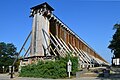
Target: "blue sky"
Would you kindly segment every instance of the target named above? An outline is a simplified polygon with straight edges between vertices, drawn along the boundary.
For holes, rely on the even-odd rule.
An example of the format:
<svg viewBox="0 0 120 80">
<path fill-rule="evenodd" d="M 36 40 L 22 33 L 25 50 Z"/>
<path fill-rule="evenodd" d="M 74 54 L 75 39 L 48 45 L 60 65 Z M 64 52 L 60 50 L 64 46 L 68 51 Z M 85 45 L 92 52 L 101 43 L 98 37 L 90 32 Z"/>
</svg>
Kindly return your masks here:
<svg viewBox="0 0 120 80">
<path fill-rule="evenodd" d="M 2 0 L 0 3 L 0 42 L 13 43 L 18 48 L 18 52 L 19 51 L 25 39 L 31 30 L 32 28 L 32 18 L 29 18 L 30 12 L 30 8 L 36 5 L 40 4 L 44 2 L 48 2 L 55 10 L 53 13 L 58 17 L 66 24 L 76 33 L 87 43 L 100 55 L 106 60 L 109 62 L 111 62 L 111 57 L 112 55 L 110 51 L 107 47 L 109 44 L 109 42 L 112 38 L 113 33 L 114 35 L 114 30 L 112 30 L 114 24 L 118 22 L 120 22 L 120 2 L 118 1 L 108 1 L 110 0 L 104 1 L 96 1 L 84 0 L 86 1 L 80 0 Z"/>
</svg>

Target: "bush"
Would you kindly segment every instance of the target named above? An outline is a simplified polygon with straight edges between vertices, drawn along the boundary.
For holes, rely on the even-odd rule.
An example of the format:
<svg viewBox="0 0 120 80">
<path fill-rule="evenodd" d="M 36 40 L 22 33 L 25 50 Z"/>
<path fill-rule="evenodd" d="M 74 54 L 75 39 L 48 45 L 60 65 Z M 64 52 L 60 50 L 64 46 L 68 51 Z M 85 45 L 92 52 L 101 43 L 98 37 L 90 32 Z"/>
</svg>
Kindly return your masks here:
<svg viewBox="0 0 120 80">
<path fill-rule="evenodd" d="M 70 57 L 68 56 L 64 58 L 62 56 L 61 58 L 54 61 L 39 61 L 37 65 L 35 64 L 33 64 L 25 66 L 22 67 L 21 72 L 19 76 L 24 77 L 35 77 L 50 78 L 55 78 L 53 79 L 59 78 L 63 78 L 67 77 L 67 63 L 69 59 L 71 60 L 72 64 L 72 73 L 71 71 L 72 75 L 75 75 L 75 73 L 78 69 L 78 58 L 76 57 Z"/>
</svg>

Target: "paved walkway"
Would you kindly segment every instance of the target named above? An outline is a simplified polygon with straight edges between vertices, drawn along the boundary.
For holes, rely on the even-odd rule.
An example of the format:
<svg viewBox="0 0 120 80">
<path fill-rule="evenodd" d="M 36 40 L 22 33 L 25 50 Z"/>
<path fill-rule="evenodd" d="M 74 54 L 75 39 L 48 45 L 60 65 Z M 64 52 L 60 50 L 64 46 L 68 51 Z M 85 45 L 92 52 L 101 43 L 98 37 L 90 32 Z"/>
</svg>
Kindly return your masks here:
<svg viewBox="0 0 120 80">
<path fill-rule="evenodd" d="M 79 78 L 75 79 L 77 78 L 71 79 L 48 79 L 36 78 L 22 77 L 18 77 L 11 79 L 10 79 L 10 75 L 6 74 L 0 74 L 0 80 L 116 80 L 120 80 L 120 78 L 116 79 L 118 78 L 109 79 L 105 78 L 91 77 L 83 77 Z"/>
<path fill-rule="evenodd" d="M 10 80 L 9 76 L 7 75 L 9 74 L 0 74 L 0 80 Z"/>
</svg>

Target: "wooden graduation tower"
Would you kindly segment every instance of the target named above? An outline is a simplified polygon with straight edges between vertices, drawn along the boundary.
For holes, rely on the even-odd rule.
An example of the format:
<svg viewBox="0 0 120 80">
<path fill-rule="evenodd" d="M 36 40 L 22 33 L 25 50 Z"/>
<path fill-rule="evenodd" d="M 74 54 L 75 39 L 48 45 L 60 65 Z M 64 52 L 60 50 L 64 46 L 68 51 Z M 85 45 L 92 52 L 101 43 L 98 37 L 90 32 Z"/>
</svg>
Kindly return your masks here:
<svg viewBox="0 0 120 80">
<path fill-rule="evenodd" d="M 34 18 L 33 19 L 32 27 L 32 31 L 31 36 L 32 36 L 31 41 L 30 51 L 30 55 L 27 57 L 28 61 L 27 63 L 30 64 L 40 59 L 46 60 L 44 59 L 55 59 L 55 57 L 59 57 L 60 56 L 65 57 L 67 54 L 72 53 L 71 55 L 74 56 L 78 56 L 79 58 L 79 67 L 87 67 L 89 64 L 92 68 L 95 65 L 108 65 L 108 64 L 101 56 L 96 53 L 94 49 L 93 49 L 83 40 L 75 33 L 66 25 L 57 17 L 52 13 L 54 10 L 51 6 L 46 3 L 45 3 L 38 5 L 31 8 L 31 13 L 30 17 Z"/>
</svg>

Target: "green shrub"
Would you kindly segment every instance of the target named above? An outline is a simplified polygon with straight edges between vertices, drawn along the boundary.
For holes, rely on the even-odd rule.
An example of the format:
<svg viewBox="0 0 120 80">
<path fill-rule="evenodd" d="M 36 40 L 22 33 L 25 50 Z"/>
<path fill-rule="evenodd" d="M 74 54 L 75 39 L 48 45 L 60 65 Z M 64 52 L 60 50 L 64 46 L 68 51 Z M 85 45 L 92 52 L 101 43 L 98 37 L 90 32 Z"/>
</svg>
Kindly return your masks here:
<svg viewBox="0 0 120 80">
<path fill-rule="evenodd" d="M 50 78 L 56 78 L 54 79 L 59 78 L 63 78 L 67 77 L 67 63 L 69 60 L 70 59 L 72 63 L 72 73 L 71 71 L 72 75 L 75 75 L 75 73 L 78 69 L 78 58 L 76 57 L 72 57 L 68 56 L 64 58 L 62 56 L 61 58 L 54 61 L 39 61 L 37 65 L 35 64 L 33 64 L 25 66 L 22 67 L 21 72 L 19 76 L 24 77 L 35 77 Z"/>
</svg>

